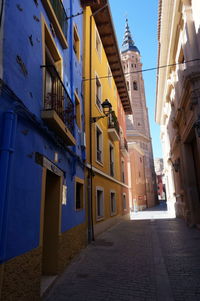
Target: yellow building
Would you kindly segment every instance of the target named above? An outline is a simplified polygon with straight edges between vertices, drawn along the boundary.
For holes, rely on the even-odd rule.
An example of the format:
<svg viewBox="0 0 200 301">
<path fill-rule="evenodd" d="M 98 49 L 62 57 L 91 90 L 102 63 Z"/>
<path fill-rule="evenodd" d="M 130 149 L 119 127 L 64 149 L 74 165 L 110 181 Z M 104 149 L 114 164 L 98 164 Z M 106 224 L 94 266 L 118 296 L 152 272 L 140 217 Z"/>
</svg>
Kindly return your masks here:
<svg viewBox="0 0 200 301">
<path fill-rule="evenodd" d="M 108 1 L 81 1 L 84 6 L 84 59 L 84 78 L 83 83 L 84 87 L 85 115 L 86 148 L 87 154 L 86 158 L 88 186 L 87 187 L 89 239 L 93 239 L 93 236 L 105 230 L 119 220 L 123 213 L 122 211 L 125 194 L 121 194 L 124 188 L 128 190 L 128 178 L 124 184 L 121 175 L 121 171 L 120 123 L 118 117 L 119 100 L 122 104 L 125 114 L 131 114 L 131 109 L 130 102 L 122 67 Z M 102 104 L 106 104 L 108 99 L 112 106 L 111 113 L 106 117 L 103 111 Z M 128 192 L 127 194 L 127 204 L 128 202 Z"/>
</svg>

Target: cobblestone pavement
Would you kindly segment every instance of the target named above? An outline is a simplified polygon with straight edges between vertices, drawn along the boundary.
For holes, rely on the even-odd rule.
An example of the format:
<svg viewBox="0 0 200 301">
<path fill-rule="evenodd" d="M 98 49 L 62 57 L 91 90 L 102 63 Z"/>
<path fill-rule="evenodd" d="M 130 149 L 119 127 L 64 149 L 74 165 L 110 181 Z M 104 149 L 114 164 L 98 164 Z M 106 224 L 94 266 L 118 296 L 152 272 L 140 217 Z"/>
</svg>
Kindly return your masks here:
<svg viewBox="0 0 200 301">
<path fill-rule="evenodd" d="M 125 220 L 110 229 L 101 235 L 91 244 L 78 255 L 68 267 L 62 276 L 56 282 L 48 294 L 42 300 L 49 301 L 101 301 L 156 300 L 164 301 L 176 300 L 185 301 L 196 300 L 200 300 L 200 231 L 196 229 L 187 227 L 182 219 L 154 219 L 153 210 L 149 220 Z M 139 211 L 136 216 L 139 217 Z"/>
</svg>

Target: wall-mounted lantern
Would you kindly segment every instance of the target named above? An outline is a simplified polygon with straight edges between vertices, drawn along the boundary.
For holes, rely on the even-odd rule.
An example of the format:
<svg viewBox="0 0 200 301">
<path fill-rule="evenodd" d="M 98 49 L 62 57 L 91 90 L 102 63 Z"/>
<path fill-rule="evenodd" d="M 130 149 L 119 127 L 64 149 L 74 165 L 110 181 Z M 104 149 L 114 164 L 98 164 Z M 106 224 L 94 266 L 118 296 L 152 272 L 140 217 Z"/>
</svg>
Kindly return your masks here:
<svg viewBox="0 0 200 301">
<path fill-rule="evenodd" d="M 91 123 L 94 123 L 98 121 L 99 119 L 107 117 L 112 113 L 112 106 L 110 102 L 109 103 L 108 99 L 104 99 L 106 100 L 100 105 L 102 106 L 104 115 L 99 116 L 95 117 L 91 117 Z"/>
</svg>

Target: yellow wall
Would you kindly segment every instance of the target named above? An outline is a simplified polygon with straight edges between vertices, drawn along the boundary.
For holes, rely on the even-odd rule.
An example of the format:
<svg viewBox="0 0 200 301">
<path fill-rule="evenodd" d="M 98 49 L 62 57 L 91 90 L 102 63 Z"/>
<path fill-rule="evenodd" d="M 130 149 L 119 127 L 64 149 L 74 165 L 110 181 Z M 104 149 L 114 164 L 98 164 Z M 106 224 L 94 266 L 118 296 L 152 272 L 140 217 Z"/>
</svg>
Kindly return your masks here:
<svg viewBox="0 0 200 301">
<path fill-rule="evenodd" d="M 85 20 L 84 35 L 85 46 L 84 53 L 84 76 L 85 80 L 84 82 L 85 108 L 86 132 L 87 154 L 87 162 L 90 162 L 89 135 L 89 121 L 90 83 L 92 86 L 92 93 L 91 97 L 92 101 L 92 116 L 98 116 L 102 115 L 96 104 L 95 94 L 96 80 L 95 82 L 96 74 L 100 77 L 107 76 L 108 74 L 108 63 L 106 55 L 102 44 L 102 56 L 100 61 L 95 45 L 96 29 L 94 21 L 92 17 L 92 72 L 91 76 L 93 80 L 88 80 L 90 77 L 90 54 L 90 17 L 91 11 L 88 6 L 85 10 L 84 22 Z M 109 139 L 114 146 L 115 160 L 115 178 L 120 180 L 119 155 L 119 141 L 112 141 L 109 137 L 107 131 L 108 127 L 107 122 L 108 122 L 107 117 L 92 124 L 92 133 L 93 149 L 92 153 L 93 161 L 93 165 L 97 168 L 106 173 L 109 174 Z M 102 103 L 106 98 L 111 102 L 112 107 L 117 117 L 117 99 L 115 82 L 112 77 L 111 87 L 107 78 L 100 79 L 102 90 Z M 103 132 L 103 139 L 104 143 L 103 152 L 103 165 L 96 163 L 95 142 L 95 126 L 98 124 Z"/>
<path fill-rule="evenodd" d="M 90 7 L 86 7 L 84 11 L 84 59 L 83 57 L 84 65 L 84 83 L 85 115 L 86 145 L 87 163 L 90 164 L 90 119 L 89 121 L 90 113 L 90 100 L 92 103 L 92 116 L 94 117 L 102 115 L 96 104 L 96 95 L 95 91 L 96 87 L 96 74 L 99 78 L 102 89 L 102 95 L 101 99 L 102 103 L 107 98 L 111 103 L 117 117 L 118 111 L 118 107 L 117 90 L 113 78 L 111 78 L 111 84 L 110 86 L 108 78 L 100 78 L 108 75 L 108 63 L 106 55 L 102 45 L 101 59 L 100 59 L 96 49 L 96 33 L 97 29 L 93 17 L 92 18 L 92 48 L 91 52 L 92 56 L 92 69 L 90 75 L 90 19 L 91 11 Z M 109 142 L 111 142 L 114 147 L 114 179 L 121 182 L 121 171 L 120 148 L 119 141 L 112 141 L 108 133 L 108 118 L 103 118 L 92 124 L 92 166 L 105 174 L 110 175 Z M 111 218 L 110 211 L 110 190 L 116 191 L 117 209 L 116 215 L 122 215 L 122 188 L 121 184 L 96 173 L 93 179 L 93 219 L 96 224 L 96 186 L 101 186 L 104 190 L 104 219 Z M 95 137 L 96 130 L 95 129 L 97 124 L 103 132 L 103 161 L 101 165 L 96 161 L 96 135 Z M 91 98 L 90 95 L 90 84 L 91 86 Z"/>
</svg>

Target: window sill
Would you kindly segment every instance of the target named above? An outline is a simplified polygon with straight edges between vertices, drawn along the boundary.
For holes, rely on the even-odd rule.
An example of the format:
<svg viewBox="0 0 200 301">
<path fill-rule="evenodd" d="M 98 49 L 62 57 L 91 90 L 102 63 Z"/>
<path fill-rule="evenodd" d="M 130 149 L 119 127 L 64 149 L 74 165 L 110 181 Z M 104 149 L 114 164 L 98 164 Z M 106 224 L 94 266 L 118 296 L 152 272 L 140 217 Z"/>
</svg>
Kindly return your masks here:
<svg viewBox="0 0 200 301">
<path fill-rule="evenodd" d="M 96 163 L 103 167 L 103 165 L 104 167 L 103 162 L 96 160 Z"/>
</svg>

